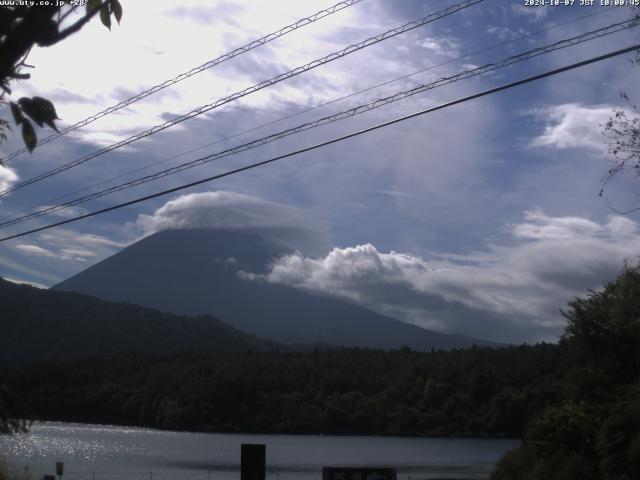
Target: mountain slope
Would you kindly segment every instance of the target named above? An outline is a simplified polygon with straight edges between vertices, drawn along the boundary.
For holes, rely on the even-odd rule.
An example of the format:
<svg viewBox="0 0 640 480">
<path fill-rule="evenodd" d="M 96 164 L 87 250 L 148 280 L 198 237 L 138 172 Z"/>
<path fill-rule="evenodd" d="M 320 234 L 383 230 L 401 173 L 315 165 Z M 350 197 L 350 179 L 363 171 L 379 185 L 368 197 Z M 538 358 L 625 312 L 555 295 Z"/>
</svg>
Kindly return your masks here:
<svg viewBox="0 0 640 480">
<path fill-rule="evenodd" d="M 220 230 L 166 230 L 150 236 L 55 286 L 57 290 L 77 291 L 113 301 L 125 301 L 178 314 L 194 315 L 211 314 L 240 329 L 262 337 L 288 343 L 321 343 L 379 348 L 397 348 L 405 345 L 417 350 L 464 347 L 489 343 L 461 336 L 440 334 L 395 320 L 342 300 L 308 292 L 286 286 L 243 278 L 238 272 L 264 273 L 271 259 L 288 252 L 287 248 L 254 235 Z"/>
<path fill-rule="evenodd" d="M 38 289 L 28 286 L 11 283 L 0 278 L 0 360 L 30 360 L 44 358 L 111 354 L 119 352 L 130 352 L 167 354 L 186 350 L 210 353 L 223 353 L 253 350 L 258 351 L 272 350 L 275 346 L 273 342 L 265 341 L 239 331 L 210 316 L 194 317 L 177 316 L 129 304 L 109 302 L 81 294 Z"/>
</svg>

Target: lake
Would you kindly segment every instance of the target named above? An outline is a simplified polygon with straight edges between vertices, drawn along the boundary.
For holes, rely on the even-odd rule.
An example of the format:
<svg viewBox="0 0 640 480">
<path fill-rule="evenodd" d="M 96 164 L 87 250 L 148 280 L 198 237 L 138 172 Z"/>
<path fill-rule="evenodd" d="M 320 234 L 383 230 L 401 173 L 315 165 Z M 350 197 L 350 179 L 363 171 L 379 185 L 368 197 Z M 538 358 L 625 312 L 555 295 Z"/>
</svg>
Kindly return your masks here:
<svg viewBox="0 0 640 480">
<path fill-rule="evenodd" d="M 10 468 L 22 478 L 25 466 L 33 480 L 40 480 L 43 474 L 55 474 L 55 461 L 64 461 L 64 480 L 162 480 L 175 479 L 198 480 L 239 480 L 240 448 L 241 443 L 266 443 L 268 480 L 320 480 L 322 466 L 389 466 L 397 468 L 398 480 L 441 479 L 485 479 L 495 463 L 504 452 L 516 446 L 519 441 L 511 439 L 490 440 L 345 436 L 216 434 L 175 432 L 129 427 L 42 422 L 34 424 L 30 433 L 0 438 L 0 453 L 9 463 Z"/>
</svg>

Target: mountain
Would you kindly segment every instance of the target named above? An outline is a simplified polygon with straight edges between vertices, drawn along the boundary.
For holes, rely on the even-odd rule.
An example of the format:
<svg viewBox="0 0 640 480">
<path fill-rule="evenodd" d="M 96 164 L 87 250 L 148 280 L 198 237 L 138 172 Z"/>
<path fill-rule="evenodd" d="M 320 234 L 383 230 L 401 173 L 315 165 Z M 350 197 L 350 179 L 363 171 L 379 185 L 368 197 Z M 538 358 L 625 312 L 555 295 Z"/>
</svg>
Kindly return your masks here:
<svg viewBox="0 0 640 480">
<path fill-rule="evenodd" d="M 418 350 L 460 348 L 489 343 L 458 335 L 440 334 L 384 316 L 343 300 L 264 281 L 246 279 L 237 272 L 265 273 L 272 258 L 291 252 L 288 248 L 253 234 L 221 230 L 165 230 L 149 236 L 82 272 L 56 285 L 54 290 L 75 291 L 114 301 L 125 301 L 181 315 L 212 314 L 239 329 L 261 337 L 289 343 L 311 343 L 378 348 L 397 348 L 405 346 Z"/>
<path fill-rule="evenodd" d="M 273 350 L 276 346 L 273 342 L 262 340 L 233 328 L 212 316 L 190 317 L 180 316 L 124 303 L 113 303 L 82 294 L 47 290 L 11 283 L 0 278 L 0 360 L 27 360 L 134 352 L 160 354 L 170 354 L 185 350 L 207 353 L 220 353 Z"/>
</svg>

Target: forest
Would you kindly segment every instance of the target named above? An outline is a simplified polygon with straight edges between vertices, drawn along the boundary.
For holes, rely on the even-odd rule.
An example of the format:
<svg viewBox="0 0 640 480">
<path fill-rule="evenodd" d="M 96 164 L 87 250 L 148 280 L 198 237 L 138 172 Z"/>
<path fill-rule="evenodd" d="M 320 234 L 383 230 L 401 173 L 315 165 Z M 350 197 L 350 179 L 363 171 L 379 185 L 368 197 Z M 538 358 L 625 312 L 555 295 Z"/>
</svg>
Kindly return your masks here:
<svg viewBox="0 0 640 480">
<path fill-rule="evenodd" d="M 302 353 L 244 353 L 214 356 L 189 352 L 168 356 L 151 356 L 132 353 L 74 360 L 43 361 L 4 368 L 0 373 L 16 391 L 30 400 L 30 408 L 37 419 L 136 425 L 166 429 L 227 432 L 312 433 L 329 434 L 516 437 L 521 434 L 527 418 L 553 401 L 561 352 L 556 345 L 543 345 L 499 349 L 479 348 L 446 352 L 416 352 L 405 349 L 393 351 L 358 349 L 316 350 Z"/>
</svg>

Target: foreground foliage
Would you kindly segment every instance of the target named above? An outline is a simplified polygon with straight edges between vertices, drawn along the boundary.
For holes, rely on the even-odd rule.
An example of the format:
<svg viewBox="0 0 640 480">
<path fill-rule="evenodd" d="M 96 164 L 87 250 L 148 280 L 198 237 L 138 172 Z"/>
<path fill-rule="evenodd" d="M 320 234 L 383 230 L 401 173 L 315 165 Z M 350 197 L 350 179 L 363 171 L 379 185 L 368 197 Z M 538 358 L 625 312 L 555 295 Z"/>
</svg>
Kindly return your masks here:
<svg viewBox="0 0 640 480">
<path fill-rule="evenodd" d="M 89 0 L 85 2 L 28 2 L 24 1 L 4 2 L 0 5 L 0 107 L 8 103 L 9 109 L 17 127 L 21 130 L 22 138 L 28 150 L 33 151 L 37 144 L 37 136 L 33 123 L 42 128 L 44 124 L 57 131 L 55 123 L 58 118 L 53 102 L 38 96 L 20 98 L 14 102 L 5 100 L 12 92 L 10 84 L 16 81 L 29 79 L 31 75 L 23 70 L 34 67 L 26 63 L 30 51 L 35 47 L 50 47 L 57 44 L 83 28 L 97 14 L 105 26 L 110 29 L 112 16 L 119 24 L 122 17 L 122 7 L 118 0 Z M 0 118 L 0 142 L 7 139 L 7 131 L 11 130 L 10 122 L 4 118 Z M 85 6 L 85 14 L 79 17 L 72 15 L 79 9 L 81 4 Z"/>
<path fill-rule="evenodd" d="M 579 479 L 630 480 L 640 478 L 640 267 L 626 267 L 615 281 L 605 284 L 603 289 L 569 303 L 569 311 L 565 313 L 568 323 L 560 345 L 569 356 L 563 376 L 561 401 L 547 408 L 530 423 L 520 448 L 504 456 L 492 476 L 492 480 L 564 480 Z"/>
</svg>

